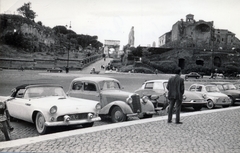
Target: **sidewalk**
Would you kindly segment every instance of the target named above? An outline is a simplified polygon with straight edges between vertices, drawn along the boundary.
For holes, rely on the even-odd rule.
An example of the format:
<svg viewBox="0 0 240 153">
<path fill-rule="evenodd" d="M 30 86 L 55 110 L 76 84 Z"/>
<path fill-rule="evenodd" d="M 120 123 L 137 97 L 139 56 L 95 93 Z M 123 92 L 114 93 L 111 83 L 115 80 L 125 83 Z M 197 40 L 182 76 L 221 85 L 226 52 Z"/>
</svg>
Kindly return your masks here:
<svg viewBox="0 0 240 153">
<path fill-rule="evenodd" d="M 167 122 L 167 116 L 157 117 L 149 119 L 138 120 L 94 127 L 63 132 L 30 138 L 15 140 L 7 142 L 0 142 L 0 152 L 81 152 L 92 153 L 90 152 L 105 153 L 160 153 L 181 152 L 185 153 L 198 152 L 207 153 L 211 152 L 220 153 L 240 153 L 240 106 L 227 108 L 193 112 L 181 114 L 181 121 L 183 121 L 183 125 L 178 125 L 173 123 L 169 124 Z"/>
</svg>

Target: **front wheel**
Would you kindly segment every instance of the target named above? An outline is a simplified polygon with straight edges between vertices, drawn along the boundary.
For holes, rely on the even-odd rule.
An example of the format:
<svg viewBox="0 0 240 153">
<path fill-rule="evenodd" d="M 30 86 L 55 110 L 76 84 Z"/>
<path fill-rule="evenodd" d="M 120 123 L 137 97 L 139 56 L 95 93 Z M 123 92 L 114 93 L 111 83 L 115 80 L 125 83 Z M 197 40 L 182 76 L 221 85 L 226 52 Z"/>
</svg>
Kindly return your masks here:
<svg viewBox="0 0 240 153">
<path fill-rule="evenodd" d="M 5 121 L 1 123 L 3 126 L 3 130 L 2 130 L 4 134 L 6 141 L 12 140 L 11 139 L 11 134 L 9 128 L 7 124 L 7 121 Z"/>
<path fill-rule="evenodd" d="M 44 117 L 42 113 L 40 112 L 38 112 L 35 119 L 35 125 L 37 130 L 40 135 L 45 134 L 48 132 L 48 128 L 45 124 L 45 122 L 46 122 Z"/>
<path fill-rule="evenodd" d="M 216 106 L 215 105 L 212 100 L 208 99 L 210 100 L 207 100 L 207 107 L 208 109 L 212 109 Z"/>
<path fill-rule="evenodd" d="M 113 123 L 121 122 L 126 121 L 126 114 L 124 114 L 122 110 L 119 106 L 116 106 L 112 109 L 111 114 L 111 119 Z"/>
</svg>

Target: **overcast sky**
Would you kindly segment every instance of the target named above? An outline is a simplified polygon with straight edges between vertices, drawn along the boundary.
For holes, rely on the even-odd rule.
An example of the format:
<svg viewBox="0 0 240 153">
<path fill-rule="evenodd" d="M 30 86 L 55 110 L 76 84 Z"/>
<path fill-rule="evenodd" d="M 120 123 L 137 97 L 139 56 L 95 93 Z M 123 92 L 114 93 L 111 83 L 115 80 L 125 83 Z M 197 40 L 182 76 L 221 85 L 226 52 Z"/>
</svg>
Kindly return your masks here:
<svg viewBox="0 0 240 153">
<path fill-rule="evenodd" d="M 132 26 L 134 26 L 135 36 L 135 41 L 134 45 L 135 47 L 139 45 L 143 46 L 150 45 L 155 41 L 158 47 L 158 37 L 170 31 L 173 24 L 182 19 L 185 19 L 187 14 L 193 14 L 196 21 L 202 20 L 207 21 L 214 21 L 214 27 L 217 29 L 227 29 L 236 34 L 236 37 L 240 38 L 240 0 L 0 0 L 0 12 L 8 14 L 18 14 L 17 9 L 30 1 L 32 3 L 31 8 L 37 15 L 35 21 L 41 21 L 44 25 L 52 28 L 57 25 L 69 25 L 71 20 L 72 30 L 79 34 L 87 34 L 92 36 L 97 35 L 100 42 L 104 43 L 104 40 L 120 40 L 120 46 L 126 45 L 128 41 L 128 35 Z"/>
</svg>

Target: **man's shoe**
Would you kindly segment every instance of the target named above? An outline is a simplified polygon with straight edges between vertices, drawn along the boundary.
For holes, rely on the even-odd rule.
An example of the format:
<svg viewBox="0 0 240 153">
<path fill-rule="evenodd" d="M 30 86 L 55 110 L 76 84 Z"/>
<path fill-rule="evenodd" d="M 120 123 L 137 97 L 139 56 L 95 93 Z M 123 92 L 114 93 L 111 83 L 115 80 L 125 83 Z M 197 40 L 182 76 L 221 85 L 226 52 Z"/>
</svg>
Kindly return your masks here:
<svg viewBox="0 0 240 153">
<path fill-rule="evenodd" d="M 176 124 L 183 124 L 183 122 L 176 122 Z"/>
<path fill-rule="evenodd" d="M 172 123 L 172 121 L 168 121 L 167 123 Z"/>
</svg>

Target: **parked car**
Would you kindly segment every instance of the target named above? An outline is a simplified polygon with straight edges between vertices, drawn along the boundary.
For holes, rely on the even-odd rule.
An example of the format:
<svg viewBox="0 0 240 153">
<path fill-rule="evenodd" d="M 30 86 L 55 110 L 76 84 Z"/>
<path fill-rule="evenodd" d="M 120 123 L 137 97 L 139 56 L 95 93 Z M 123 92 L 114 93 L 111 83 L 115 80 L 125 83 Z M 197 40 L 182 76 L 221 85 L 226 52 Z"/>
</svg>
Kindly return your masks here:
<svg viewBox="0 0 240 153">
<path fill-rule="evenodd" d="M 231 105 L 234 105 L 236 101 L 237 102 L 240 102 L 240 92 L 233 83 L 227 82 L 212 82 L 208 84 L 216 85 L 220 91 L 221 92 L 229 96 L 232 100 L 232 101 Z"/>
<path fill-rule="evenodd" d="M 64 71 L 60 68 L 59 68 L 53 67 L 55 68 L 47 69 L 47 72 L 59 72 L 60 73 Z"/>
<path fill-rule="evenodd" d="M 239 89 L 240 91 L 240 82 L 235 82 L 234 85 L 238 91 Z"/>
<path fill-rule="evenodd" d="M 196 72 L 190 72 L 190 73 L 185 75 L 185 80 L 187 80 L 189 78 L 196 78 L 197 79 L 202 78 L 202 75 L 201 75 Z"/>
<path fill-rule="evenodd" d="M 140 96 L 147 95 L 157 95 L 159 96 L 159 100 L 158 105 L 155 105 L 155 108 L 162 107 L 166 104 L 167 98 L 167 94 L 168 90 L 166 88 L 168 81 L 169 80 L 151 80 L 144 82 L 142 86 L 138 89 L 135 92 L 139 94 Z M 182 105 L 184 107 L 193 107 L 195 111 L 196 110 L 201 110 L 202 107 L 206 105 L 206 102 L 202 95 L 196 94 L 185 90 L 185 92 L 183 96 L 183 100 Z"/>
<path fill-rule="evenodd" d="M 231 101 L 232 101 L 227 95 L 220 92 L 218 88 L 214 85 L 195 84 L 194 84 L 192 84 L 189 88 L 188 90 L 193 93 L 196 93 L 202 96 L 207 100 L 207 105 L 206 103 L 207 108 L 212 109 L 216 106 L 229 107 L 231 105 Z"/>
<path fill-rule="evenodd" d="M 113 78 L 103 77 L 79 77 L 81 78 L 76 78 L 71 82 L 68 93 L 69 96 L 74 97 L 88 99 L 95 100 L 100 102 L 102 108 L 100 112 L 101 117 L 110 116 L 113 123 L 126 121 L 128 116 L 137 116 L 140 118 L 148 118 L 152 117 L 155 113 L 153 104 L 145 98 L 142 100 L 138 94 L 125 91 L 123 91 L 121 85 L 119 81 Z"/>
<path fill-rule="evenodd" d="M 84 127 L 89 127 L 93 126 L 94 122 L 102 119 L 98 115 L 101 108 L 99 102 L 91 100 L 72 98 L 67 97 L 63 89 L 60 85 L 48 84 L 26 84 L 17 87 L 12 90 L 11 96 L 1 96 L 0 99 L 2 101 L 8 100 L 7 106 L 11 117 L 23 120 L 29 122 L 34 123 L 39 134 L 43 134 L 47 133 L 50 127 L 57 126 L 62 126 L 81 125 Z"/>
</svg>

